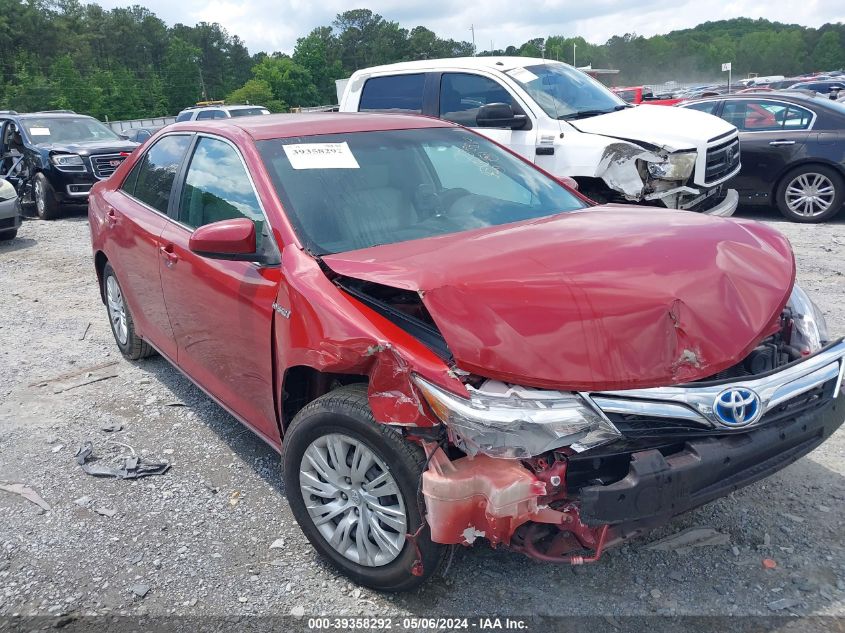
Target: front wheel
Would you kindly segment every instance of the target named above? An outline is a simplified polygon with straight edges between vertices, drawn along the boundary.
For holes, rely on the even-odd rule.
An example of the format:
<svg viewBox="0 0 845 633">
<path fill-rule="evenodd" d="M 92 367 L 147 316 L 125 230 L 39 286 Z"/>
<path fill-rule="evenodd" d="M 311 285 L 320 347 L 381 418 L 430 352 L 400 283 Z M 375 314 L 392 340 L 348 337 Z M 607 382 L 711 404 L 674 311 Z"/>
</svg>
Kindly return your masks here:
<svg viewBox="0 0 845 633">
<path fill-rule="evenodd" d="M 421 584 L 437 570 L 446 550 L 444 546 L 432 542 L 428 528 L 424 528 L 415 539 L 420 552 L 405 535 L 416 533 L 422 521 L 417 501 L 418 485 L 425 463 L 425 455 L 420 447 L 407 441 L 395 430 L 375 421 L 370 410 L 365 385 L 352 385 L 336 389 L 307 405 L 296 416 L 284 436 L 284 479 L 289 503 L 302 530 L 317 551 L 343 573 L 359 584 L 383 591 L 407 591 Z M 411 571 L 418 560 L 422 565 L 422 575 L 414 575 Z"/>
<path fill-rule="evenodd" d="M 34 179 L 33 192 L 37 217 L 43 220 L 52 220 L 57 218 L 59 214 L 59 203 L 57 199 L 53 188 L 43 173 L 37 173 Z"/>
<path fill-rule="evenodd" d="M 776 198 L 779 209 L 784 217 L 792 221 L 802 223 L 816 223 L 826 221 L 837 214 L 845 201 L 845 184 L 841 175 L 831 168 L 819 164 L 795 168 L 786 175 L 777 190 Z"/>
</svg>

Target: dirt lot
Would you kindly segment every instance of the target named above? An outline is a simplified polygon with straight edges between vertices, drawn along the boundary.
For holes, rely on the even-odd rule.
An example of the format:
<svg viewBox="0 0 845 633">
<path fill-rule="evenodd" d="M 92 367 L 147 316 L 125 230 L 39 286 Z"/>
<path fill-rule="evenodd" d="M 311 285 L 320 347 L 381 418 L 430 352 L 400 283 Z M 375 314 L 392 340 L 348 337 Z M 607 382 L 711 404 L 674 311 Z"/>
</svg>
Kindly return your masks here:
<svg viewBox="0 0 845 633">
<path fill-rule="evenodd" d="M 841 430 L 814 453 L 773 477 L 679 519 L 655 533 L 613 551 L 596 565 L 577 568 L 540 564 L 511 553 L 482 547 L 458 550 L 446 574 L 410 595 L 386 596 L 353 586 L 320 561 L 294 522 L 285 500 L 278 455 L 247 431 L 161 358 L 134 363 L 123 360 L 114 344 L 95 283 L 86 216 L 79 211 L 57 222 L 26 221 L 17 240 L 0 245 L 0 480 L 29 484 L 52 507 L 48 512 L 12 493 L 0 492 L 0 615 L 124 614 L 489 615 L 564 614 L 845 615 L 845 432 Z M 845 219 L 819 227 L 783 223 L 773 211 L 741 213 L 772 224 L 789 236 L 798 254 L 798 279 L 827 313 L 831 332 L 845 334 Z M 173 467 L 163 476 L 131 481 L 94 478 L 83 473 L 72 456 L 83 441 L 92 440 L 96 454 L 110 455 L 128 445 L 144 456 L 170 460 Z M 647 544 L 690 527 L 710 527 L 725 535 L 728 542 L 681 551 L 650 550 Z M 122 425 L 121 432 L 102 431 L 108 425 Z M 762 559 L 773 559 L 777 566 L 766 570 Z"/>
</svg>

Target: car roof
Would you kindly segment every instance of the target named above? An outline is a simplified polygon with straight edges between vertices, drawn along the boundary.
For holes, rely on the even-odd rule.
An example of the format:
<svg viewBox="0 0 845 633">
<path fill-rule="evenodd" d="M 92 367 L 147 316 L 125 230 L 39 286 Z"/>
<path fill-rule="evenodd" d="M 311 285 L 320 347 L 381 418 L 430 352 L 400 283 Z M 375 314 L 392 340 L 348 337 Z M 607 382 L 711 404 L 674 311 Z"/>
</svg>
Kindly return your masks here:
<svg viewBox="0 0 845 633">
<path fill-rule="evenodd" d="M 33 112 L 29 113 L 20 113 L 16 115 L 12 115 L 22 119 L 29 118 L 83 118 L 95 118 L 88 115 L 70 112 Z"/>
<path fill-rule="evenodd" d="M 355 74 L 376 74 L 388 71 L 392 72 L 418 70 L 422 71 L 434 68 L 455 69 L 479 69 L 494 70 L 504 72 L 516 68 L 544 64 L 568 65 L 561 62 L 537 58 L 510 56 L 484 56 L 482 57 L 464 57 L 433 59 L 403 62 L 371 67 L 356 71 Z"/>
<path fill-rule="evenodd" d="M 189 131 L 243 131 L 255 140 L 262 140 L 303 136 L 389 130 L 460 127 L 452 123 L 431 117 L 405 114 L 367 113 L 298 113 L 294 114 L 277 114 L 199 121 L 185 121 L 167 126 L 168 131 L 184 130 Z"/>
<path fill-rule="evenodd" d="M 791 90 L 785 89 L 760 92 L 759 94 L 760 98 L 769 99 L 777 98 L 799 102 L 811 102 L 815 100 L 824 101 L 828 101 L 827 97 L 821 96 L 814 92 L 802 90 Z M 688 100 L 687 103 L 692 103 L 700 101 L 704 101 L 732 99 L 746 99 L 753 98 L 754 92 L 745 92 L 743 93 L 737 93 L 714 95 Z"/>
</svg>

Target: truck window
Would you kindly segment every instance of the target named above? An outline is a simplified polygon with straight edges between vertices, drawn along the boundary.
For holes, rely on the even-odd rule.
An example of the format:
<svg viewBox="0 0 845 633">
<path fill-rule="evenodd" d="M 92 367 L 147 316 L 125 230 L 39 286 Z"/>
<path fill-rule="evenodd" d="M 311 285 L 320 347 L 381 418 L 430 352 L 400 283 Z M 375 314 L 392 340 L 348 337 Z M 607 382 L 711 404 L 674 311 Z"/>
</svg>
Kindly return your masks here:
<svg viewBox="0 0 845 633">
<path fill-rule="evenodd" d="M 476 117 L 481 106 L 492 103 L 505 103 L 511 105 L 515 111 L 521 112 L 510 93 L 502 86 L 494 80 L 477 75 L 464 73 L 444 73 L 441 80 L 440 99 L 440 118 L 469 127 L 477 127 Z"/>
<path fill-rule="evenodd" d="M 367 80 L 363 88 L 359 105 L 359 111 L 389 111 L 413 113 L 422 113 L 423 92 L 425 80 L 425 75 L 420 73 L 371 78 Z"/>
</svg>

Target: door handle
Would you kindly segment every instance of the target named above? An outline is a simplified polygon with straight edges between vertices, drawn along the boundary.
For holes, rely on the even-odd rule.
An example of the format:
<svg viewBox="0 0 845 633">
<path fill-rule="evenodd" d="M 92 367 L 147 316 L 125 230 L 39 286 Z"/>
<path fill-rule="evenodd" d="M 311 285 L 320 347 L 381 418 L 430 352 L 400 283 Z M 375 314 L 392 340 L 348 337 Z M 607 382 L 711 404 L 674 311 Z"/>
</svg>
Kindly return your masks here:
<svg viewBox="0 0 845 633">
<path fill-rule="evenodd" d="M 796 141 L 792 140 L 776 140 L 769 142 L 770 147 L 771 146 L 779 146 L 794 145 Z"/>
<path fill-rule="evenodd" d="M 165 264 L 169 267 L 173 266 L 177 262 L 179 258 L 177 254 L 173 250 L 173 244 L 167 244 L 167 245 L 159 247 L 159 251 L 165 259 Z"/>
<path fill-rule="evenodd" d="M 109 207 L 105 216 L 105 220 L 109 228 L 113 227 L 117 224 L 118 218 L 117 214 L 114 208 Z"/>
</svg>

